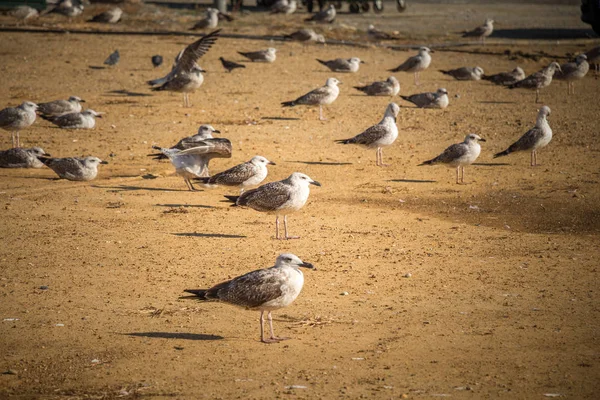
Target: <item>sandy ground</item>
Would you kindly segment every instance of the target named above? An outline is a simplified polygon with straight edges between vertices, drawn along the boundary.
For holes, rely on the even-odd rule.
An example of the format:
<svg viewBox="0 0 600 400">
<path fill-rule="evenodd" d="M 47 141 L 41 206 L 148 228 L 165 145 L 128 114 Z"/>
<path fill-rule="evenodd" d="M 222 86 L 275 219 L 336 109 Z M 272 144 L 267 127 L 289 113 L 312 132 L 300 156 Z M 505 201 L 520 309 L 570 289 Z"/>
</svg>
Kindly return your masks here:
<svg viewBox="0 0 600 400">
<path fill-rule="evenodd" d="M 276 42 L 280 55 L 273 65 L 254 64 L 232 74 L 224 73 L 217 57 L 239 60 L 235 52 L 266 47 L 263 41 L 221 39 L 200 63 L 207 71 L 205 85 L 191 97 L 194 107 L 184 110 L 181 95 L 150 92 L 143 82 L 166 73 L 170 62 L 153 70 L 149 56 L 161 53 L 167 61 L 194 38 L 0 33 L 0 105 L 16 105 L 25 99 L 40 102 L 79 94 L 95 110 L 107 113 L 93 131 L 64 131 L 40 119 L 20 136 L 27 146 L 38 145 L 55 156 L 94 155 L 110 161 L 90 183 L 55 180 L 51 170 L 0 170 L 0 300 L 0 398 L 105 398 L 150 396 L 156 398 L 438 398 L 598 398 L 600 382 L 598 262 L 599 210 L 599 81 L 590 76 L 576 84 L 576 96 L 566 96 L 566 84 L 554 83 L 542 93 L 543 103 L 550 106 L 554 141 L 539 153 L 540 167 L 529 167 L 529 153 L 492 160 L 492 154 L 503 149 L 533 125 L 538 107 L 531 92 L 511 91 L 483 82 L 455 82 L 436 70 L 478 64 L 490 73 L 512 69 L 517 63 L 530 73 L 552 61 L 504 55 L 505 50 L 563 55 L 589 50 L 594 42 L 496 45 L 435 53 L 432 67 L 422 75 L 423 85 L 416 89 L 410 74 L 397 74 L 404 95 L 445 86 L 452 99 L 447 110 L 417 110 L 400 98 L 399 139 L 382 154 L 391 167 L 375 167 L 375 151 L 333 144 L 335 139 L 350 137 L 379 121 L 390 98 L 365 97 L 351 87 L 385 78 L 409 53 L 376 48 L 325 47 Z M 227 188 L 190 193 L 168 163 L 147 159 L 153 143 L 166 146 L 194 133 L 200 123 L 211 123 L 233 142 L 233 158 L 213 160 L 210 171 L 217 172 L 260 153 L 278 164 L 270 169 L 269 182 L 301 170 L 324 185 L 313 189 L 307 206 L 289 219 L 291 232 L 303 237 L 297 241 L 274 241 L 274 218 L 251 210 L 231 208 L 222 201 Z M 280 252 L 293 252 L 319 269 L 305 272 L 305 288 L 293 306 L 275 313 L 275 332 L 293 339 L 273 346 L 259 343 L 258 313 L 219 304 L 203 304 L 178 298 L 186 288 L 208 286 L 254 269 L 270 266 Z M 487 139 L 477 165 L 466 168 L 465 185 L 455 185 L 453 169 L 416 166 L 472 131 Z M 332 75 L 344 82 L 339 99 L 324 111 L 329 121 L 318 122 L 316 109 L 281 109 L 279 104 L 322 84 Z M 331 74 L 312 59 L 357 56 L 366 61 L 358 74 Z M 115 68 L 95 69 L 116 47 L 123 59 Z M 0 135 L 1 148 L 10 147 L 10 134 Z"/>
</svg>

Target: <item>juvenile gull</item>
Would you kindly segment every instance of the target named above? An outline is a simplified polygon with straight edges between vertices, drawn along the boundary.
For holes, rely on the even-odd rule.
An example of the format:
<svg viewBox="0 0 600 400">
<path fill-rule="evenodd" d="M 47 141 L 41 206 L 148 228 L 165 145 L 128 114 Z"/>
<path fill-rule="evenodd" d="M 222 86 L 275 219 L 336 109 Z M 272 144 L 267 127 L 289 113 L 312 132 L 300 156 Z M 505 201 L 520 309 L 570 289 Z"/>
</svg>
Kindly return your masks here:
<svg viewBox="0 0 600 400">
<path fill-rule="evenodd" d="M 0 168 L 41 168 L 45 165 L 37 158 L 43 156 L 51 156 L 45 152 L 40 146 L 27 149 L 18 147 L 2 151 L 0 151 Z"/>
<path fill-rule="evenodd" d="M 205 29 L 214 29 L 218 26 L 219 18 L 219 10 L 212 8 L 208 8 L 205 13 L 205 17 L 199 21 L 191 28 L 192 30 Z"/>
<path fill-rule="evenodd" d="M 414 72 L 415 85 L 419 86 L 419 73 L 427 69 L 431 62 L 431 58 L 430 53 L 433 53 L 429 48 L 425 47 L 420 47 L 417 55 L 409 58 L 403 63 L 397 67 L 388 71 L 397 72 L 401 71 L 406 72 Z"/>
<path fill-rule="evenodd" d="M 295 0 L 277 0 L 279 1 L 275 2 L 271 8 L 271 12 L 272 14 L 281 13 L 287 15 L 291 14 L 295 12 L 297 8 L 297 1 Z"/>
<path fill-rule="evenodd" d="M 222 57 L 219 58 L 224 68 L 229 72 L 237 68 L 246 68 L 245 65 L 233 62 L 234 61 L 229 61 L 225 59 Z"/>
<path fill-rule="evenodd" d="M 464 167 L 473 163 L 478 157 L 481 151 L 481 148 L 479 142 L 484 142 L 486 140 L 475 134 L 468 134 L 463 143 L 454 144 L 447 148 L 443 153 L 432 159 L 419 164 L 419 166 L 426 165 L 431 165 L 439 163 L 445 164 L 449 167 L 456 167 L 456 184 L 464 183 Z M 462 168 L 462 174 L 459 173 Z"/>
<path fill-rule="evenodd" d="M 39 160 L 44 164 L 51 169 L 61 178 L 73 181 L 88 181 L 93 180 L 97 176 L 99 164 L 108 164 L 108 162 L 103 161 L 96 157 L 92 157 L 78 158 L 74 157 L 70 158 L 59 158 L 39 157 Z"/>
<path fill-rule="evenodd" d="M 588 58 L 588 59 L 589 64 L 594 64 L 595 66 L 595 73 L 596 77 L 599 74 L 600 70 L 600 46 L 598 46 L 585 53 Z"/>
<path fill-rule="evenodd" d="M 322 110 L 322 106 L 331 104 L 337 99 L 339 92 L 338 84 L 342 83 L 335 78 L 328 78 L 326 82 L 325 86 L 316 89 L 300 97 L 293 101 L 283 102 L 281 103 L 283 107 L 292 107 L 296 105 L 307 105 L 312 106 L 319 105 L 319 119 L 324 121 Z"/>
<path fill-rule="evenodd" d="M 284 35 L 284 38 L 302 42 L 308 42 L 312 41 L 320 43 L 325 43 L 325 39 L 323 35 L 317 33 L 311 29 L 303 28 L 288 35 Z"/>
<path fill-rule="evenodd" d="M 520 138 L 516 142 L 512 144 L 505 150 L 494 155 L 494 158 L 508 155 L 511 153 L 519 151 L 527 151 L 531 150 L 531 166 L 537 166 L 537 150 L 548 145 L 552 138 L 552 131 L 548 123 L 547 118 L 551 112 L 550 108 L 547 106 L 542 106 L 538 113 L 535 127 L 529 130 Z"/>
<path fill-rule="evenodd" d="M 299 210 L 304 206 L 308 198 L 310 192 L 309 185 L 322 186 L 319 182 L 315 181 L 303 173 L 294 172 L 287 178 L 281 181 L 271 182 L 254 189 L 245 192 L 239 196 L 224 196 L 230 201 L 234 202 L 236 206 L 248 207 L 260 212 L 264 212 L 276 215 L 276 239 L 286 240 L 300 238 L 297 236 L 289 236 L 287 228 L 287 215 Z M 282 214 L 284 218 L 284 228 L 285 236 L 280 239 L 279 232 L 279 218 Z"/>
<path fill-rule="evenodd" d="M 395 77 L 391 76 L 385 81 L 377 81 L 365 86 L 355 86 L 354 88 L 361 91 L 370 96 L 395 96 L 399 93 L 400 89 L 400 85 L 398 81 Z"/>
<path fill-rule="evenodd" d="M 82 112 L 76 112 L 65 114 L 58 116 L 51 116 L 41 115 L 42 118 L 51 122 L 55 125 L 63 129 L 91 129 L 95 127 L 95 118 L 102 118 L 101 114 L 90 109 L 88 109 Z"/>
<path fill-rule="evenodd" d="M 500 85 L 511 85 L 515 83 L 524 79 L 526 75 L 522 68 L 518 67 L 509 72 L 504 72 L 488 76 L 484 74 L 481 78 L 484 80 L 490 81 L 495 84 Z"/>
<path fill-rule="evenodd" d="M 411 95 L 412 96 L 400 96 L 401 98 L 414 104 L 420 108 L 438 108 L 443 109 L 447 107 L 449 103 L 448 93 L 445 88 L 440 88 L 435 92 L 429 92 Z"/>
<path fill-rule="evenodd" d="M 396 123 L 396 118 L 400 110 L 399 106 L 394 103 L 390 103 L 387 107 L 383 119 L 377 124 L 370 127 L 363 132 L 352 138 L 343 140 L 336 140 L 337 143 L 344 144 L 356 144 L 364 146 L 368 148 L 376 148 L 376 166 L 386 166 L 389 164 L 384 164 L 382 158 L 382 147 L 391 145 L 398 138 L 398 129 Z"/>
<path fill-rule="evenodd" d="M 237 53 L 247 58 L 253 62 L 260 62 L 271 63 L 276 60 L 276 48 L 269 48 L 253 52 L 239 52 Z"/>
<path fill-rule="evenodd" d="M 462 67 L 457 69 L 449 70 L 438 70 L 442 73 L 451 76 L 457 80 L 480 80 L 484 74 L 484 70 L 477 66 L 475 67 Z"/>
<path fill-rule="evenodd" d="M 507 86 L 510 89 L 518 88 L 533 89 L 536 91 L 536 97 L 535 102 L 537 103 L 539 100 L 539 93 L 540 89 L 544 88 L 550 85 L 552 81 L 553 76 L 556 70 L 561 71 L 560 65 L 556 62 L 551 62 L 548 66 L 537 72 L 527 77 L 526 78 L 511 85 Z"/>
<path fill-rule="evenodd" d="M 274 335 L 272 320 L 272 311 L 288 306 L 297 298 L 301 291 L 304 283 L 304 277 L 300 267 L 312 269 L 314 265 L 301 261 L 295 254 L 286 253 L 278 256 L 273 267 L 253 271 L 221 283 L 209 289 L 186 289 L 185 292 L 194 294 L 198 300 L 207 301 L 219 301 L 252 310 L 260 311 L 260 325 L 261 343 L 275 343 L 289 338 L 278 337 Z M 270 330 L 270 337 L 265 337 L 264 330 L 264 315 L 266 311 Z"/>
<path fill-rule="evenodd" d="M 208 187 L 214 187 L 218 185 L 229 186 L 236 186 L 240 187 L 242 193 L 247 187 L 259 185 L 267 176 L 268 172 L 267 165 L 275 165 L 275 163 L 270 161 L 264 157 L 260 156 L 255 156 L 247 162 L 237 165 L 227 170 L 214 175 L 211 177 L 202 177 L 193 179 L 201 182 Z"/>
<path fill-rule="evenodd" d="M 107 23 L 114 24 L 120 21 L 122 16 L 123 12 L 118 6 L 109 10 L 96 15 L 91 19 L 87 22 Z"/>
<path fill-rule="evenodd" d="M 349 59 L 338 58 L 333 60 L 325 61 L 317 59 L 318 62 L 324 65 L 334 72 L 358 72 L 361 63 L 365 63 L 356 57 L 353 57 Z"/>
<path fill-rule="evenodd" d="M 571 62 L 562 64 L 560 70 L 555 72 L 554 77 L 555 79 L 567 81 L 568 94 L 570 93 L 574 94 L 574 81 L 581 79 L 585 77 L 589 70 L 589 64 L 587 60 L 587 56 L 585 54 L 581 54 L 576 57 L 575 62 Z"/>
<path fill-rule="evenodd" d="M 485 38 L 491 35 L 493 31 L 494 27 L 493 26 L 494 20 L 489 18 L 485 20 L 484 24 L 476 28 L 471 31 L 465 32 L 463 33 L 462 37 L 477 37 L 481 40 L 482 44 L 485 44 Z"/>
<path fill-rule="evenodd" d="M 333 23 L 336 17 L 336 10 L 334 5 L 330 4 L 327 8 L 319 12 L 314 14 L 310 17 L 304 20 L 308 22 L 311 21 L 319 23 Z"/>
<path fill-rule="evenodd" d="M 153 57 L 152 55 L 151 61 L 153 65 L 155 68 L 161 66 L 163 62 L 163 57 L 159 55 L 154 55 Z"/>
<path fill-rule="evenodd" d="M 30 126 L 35 122 L 36 116 L 36 111 L 38 107 L 35 103 L 27 101 L 16 107 L 11 107 L 0 110 L 0 128 L 11 132 L 13 147 L 20 147 L 20 136 L 19 134 L 20 130 L 24 129 Z"/>
<path fill-rule="evenodd" d="M 367 33 L 370 38 L 374 40 L 388 40 L 395 39 L 395 37 L 385 32 L 375 28 L 373 24 L 370 24 L 368 27 Z"/>
<path fill-rule="evenodd" d="M 76 96 L 70 96 L 68 100 L 59 100 L 43 103 L 38 103 L 38 112 L 45 115 L 50 116 L 60 116 L 66 114 L 73 113 L 77 113 L 81 112 L 82 108 L 81 103 L 86 102 L 80 98 Z"/>
<path fill-rule="evenodd" d="M 109 65 L 111 66 L 115 65 L 119 62 L 120 58 L 120 54 L 118 50 L 118 49 L 111 54 L 109 56 L 104 62 L 105 65 Z"/>
</svg>

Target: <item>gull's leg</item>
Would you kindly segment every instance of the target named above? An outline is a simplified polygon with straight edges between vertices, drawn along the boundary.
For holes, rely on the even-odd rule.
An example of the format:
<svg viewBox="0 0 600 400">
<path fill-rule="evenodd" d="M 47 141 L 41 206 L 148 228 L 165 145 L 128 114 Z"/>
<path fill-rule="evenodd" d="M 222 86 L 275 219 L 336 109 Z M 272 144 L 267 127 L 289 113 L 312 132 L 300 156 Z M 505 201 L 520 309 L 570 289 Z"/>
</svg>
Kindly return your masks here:
<svg viewBox="0 0 600 400">
<path fill-rule="evenodd" d="M 284 215 L 284 222 L 285 238 L 286 240 L 293 239 L 298 239 L 301 237 L 297 236 L 288 236 L 287 223 L 287 215 Z"/>
<path fill-rule="evenodd" d="M 376 166 L 379 166 L 380 165 L 379 160 L 379 148 L 377 148 L 376 153 Z"/>
<path fill-rule="evenodd" d="M 535 166 L 539 165 L 537 163 L 537 151 L 535 151 L 533 152 L 534 160 L 534 166 Z"/>
<path fill-rule="evenodd" d="M 20 132 L 18 131 L 16 131 L 16 147 L 20 147 Z"/>
<path fill-rule="evenodd" d="M 532 150 L 531 154 L 530 155 L 530 166 L 534 166 L 534 156 L 535 150 Z"/>
<path fill-rule="evenodd" d="M 270 330 L 270 335 L 271 333 L 270 339 L 272 339 L 274 341 L 279 341 L 291 339 L 287 337 L 276 337 L 274 334 L 273 326 L 272 321 L 272 316 L 270 310 L 268 313 L 268 319 Z"/>
<path fill-rule="evenodd" d="M 261 311 L 260 320 L 260 326 L 261 338 L 261 342 L 266 343 L 274 343 L 278 341 L 271 339 L 269 339 L 265 338 L 264 333 L 264 311 Z"/>
<path fill-rule="evenodd" d="M 190 183 L 188 179 L 186 178 L 184 178 L 184 183 L 185 181 L 187 187 L 190 191 L 194 191 L 193 190 L 190 186 Z"/>
<path fill-rule="evenodd" d="M 276 215 L 276 239 L 278 240 L 280 239 L 279 234 L 279 215 Z"/>
<path fill-rule="evenodd" d="M 458 166 L 456 170 L 456 184 L 459 184 L 459 172 L 460 166 Z"/>
<path fill-rule="evenodd" d="M 192 181 L 188 178 L 187 179 L 189 183 L 189 186 L 192 192 L 193 191 L 197 191 L 197 190 L 193 185 Z"/>
<path fill-rule="evenodd" d="M 536 89 L 536 96 L 535 103 L 538 103 L 539 101 L 539 89 Z"/>
<path fill-rule="evenodd" d="M 15 132 L 11 132 L 11 133 L 12 144 L 13 148 L 18 146 L 16 146 L 16 141 Z"/>
<path fill-rule="evenodd" d="M 389 166 L 391 164 L 387 164 L 383 163 L 383 157 L 382 152 L 383 150 L 380 146 L 378 149 L 379 153 L 380 163 L 379 165 L 383 167 Z"/>
<path fill-rule="evenodd" d="M 461 183 L 464 184 L 464 166 L 462 166 L 461 169 Z"/>
<path fill-rule="evenodd" d="M 323 117 L 322 105 L 319 105 L 319 120 L 323 121 L 328 119 Z"/>
</svg>

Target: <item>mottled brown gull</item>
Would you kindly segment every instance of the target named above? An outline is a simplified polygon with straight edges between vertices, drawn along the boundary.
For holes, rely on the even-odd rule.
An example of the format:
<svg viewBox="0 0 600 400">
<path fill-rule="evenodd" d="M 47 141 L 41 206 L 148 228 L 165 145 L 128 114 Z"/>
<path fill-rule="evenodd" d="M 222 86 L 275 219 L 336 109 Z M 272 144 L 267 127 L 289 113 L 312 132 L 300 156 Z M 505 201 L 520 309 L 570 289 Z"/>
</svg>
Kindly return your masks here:
<svg viewBox="0 0 600 400">
<path fill-rule="evenodd" d="M 338 58 L 333 60 L 325 61 L 317 59 L 318 62 L 327 67 L 334 72 L 358 72 L 361 63 L 365 63 L 357 57 L 353 57 L 349 59 Z"/>
<path fill-rule="evenodd" d="M 420 72 L 426 70 L 429 66 L 432 59 L 430 55 L 432 52 L 429 48 L 425 47 L 420 47 L 418 54 L 409 58 L 403 63 L 397 67 L 388 71 L 395 72 L 414 72 L 414 77 L 415 85 L 419 85 L 419 76 Z"/>
<path fill-rule="evenodd" d="M 207 187 L 214 187 L 219 185 L 228 186 L 239 186 L 242 192 L 248 187 L 258 185 L 267 177 L 268 173 L 267 165 L 275 165 L 275 163 L 270 161 L 264 157 L 260 156 L 255 156 L 248 161 L 216 174 L 210 177 L 202 177 L 193 179 L 203 183 Z"/>
<path fill-rule="evenodd" d="M 451 76 L 457 80 L 480 80 L 484 74 L 484 70 L 480 67 L 476 66 L 477 67 L 463 67 L 455 69 L 449 70 L 438 70 L 442 73 Z"/>
<path fill-rule="evenodd" d="M 414 104 L 420 108 L 438 108 L 442 109 L 447 107 L 449 103 L 448 93 L 445 88 L 440 88 L 435 92 L 429 92 L 416 94 L 409 96 L 400 96 L 401 98 Z"/>
<path fill-rule="evenodd" d="M 27 101 L 16 107 L 11 107 L 0 110 L 0 128 L 11 132 L 13 147 L 20 147 L 20 131 L 30 126 L 35 122 L 36 116 L 36 111 L 38 107 L 35 103 Z"/>
<path fill-rule="evenodd" d="M 370 96 L 395 96 L 399 93 L 400 89 L 400 85 L 398 80 L 394 76 L 390 76 L 387 80 L 383 81 L 377 81 L 365 86 L 355 86 L 354 88 L 361 91 L 366 94 Z"/>
<path fill-rule="evenodd" d="M 98 164 L 107 164 L 109 163 L 96 157 L 91 157 L 79 158 L 75 157 L 65 158 L 58 158 L 40 157 L 39 160 L 52 170 L 61 178 L 73 181 L 89 181 L 95 179 L 98 173 Z"/>
<path fill-rule="evenodd" d="M 29 148 L 29 149 L 19 147 L 1 151 L 0 152 L 0 168 L 41 168 L 45 165 L 37 158 L 44 156 L 48 157 L 51 155 L 46 153 L 42 148 L 38 147 Z"/>
<path fill-rule="evenodd" d="M 432 159 L 419 164 L 420 166 L 424 165 L 445 164 L 449 167 L 456 167 L 456 184 L 464 183 L 464 167 L 473 163 L 478 157 L 480 155 L 481 149 L 479 142 L 484 142 L 486 140 L 475 134 L 468 134 L 463 142 L 456 144 L 454 144 L 444 150 L 444 152 Z M 460 173 L 462 169 L 462 174 Z"/>
<path fill-rule="evenodd" d="M 517 82 L 522 80 L 526 77 L 525 73 L 521 67 L 517 67 L 512 70 L 508 72 L 504 72 L 492 75 L 483 75 L 481 78 L 484 80 L 490 81 L 495 84 L 500 85 L 511 85 Z"/>
<path fill-rule="evenodd" d="M 70 96 L 68 100 L 57 100 L 49 102 L 43 103 L 38 103 L 38 112 L 45 115 L 52 116 L 60 116 L 66 114 L 73 113 L 77 113 L 81 112 L 82 108 L 81 103 L 86 102 L 80 98 L 76 96 Z"/>
<path fill-rule="evenodd" d="M 319 119 L 324 121 L 322 110 L 322 106 L 332 104 L 337 98 L 339 94 L 339 89 L 338 84 L 342 83 L 335 78 L 328 78 L 325 85 L 310 92 L 292 101 L 283 102 L 281 103 L 283 107 L 291 107 L 299 105 L 319 106 Z"/>
<path fill-rule="evenodd" d="M 553 77 L 556 70 L 561 71 L 560 65 L 556 62 L 551 62 L 548 66 L 537 72 L 527 77 L 526 78 L 511 85 L 507 86 L 510 89 L 519 88 L 523 88 L 537 91 L 535 101 L 537 103 L 539 99 L 540 90 L 550 85 Z"/>
<path fill-rule="evenodd" d="M 267 49 L 250 52 L 239 52 L 237 53 L 254 62 L 273 63 L 276 59 L 276 54 L 277 50 L 274 48 L 267 48 Z"/>
<path fill-rule="evenodd" d="M 554 79 L 567 81 L 568 94 L 574 94 L 574 81 L 582 79 L 585 77 L 589 70 L 589 64 L 587 60 L 587 56 L 585 54 L 581 54 L 577 56 L 575 61 L 563 64 L 561 66 L 560 70 L 555 72 Z"/>
<path fill-rule="evenodd" d="M 95 118 L 102 118 L 102 114 L 90 109 L 88 109 L 82 112 L 77 112 L 61 115 L 56 117 L 52 116 L 41 115 L 42 118 L 51 122 L 55 125 L 63 129 L 93 129 L 96 123 Z"/>
</svg>

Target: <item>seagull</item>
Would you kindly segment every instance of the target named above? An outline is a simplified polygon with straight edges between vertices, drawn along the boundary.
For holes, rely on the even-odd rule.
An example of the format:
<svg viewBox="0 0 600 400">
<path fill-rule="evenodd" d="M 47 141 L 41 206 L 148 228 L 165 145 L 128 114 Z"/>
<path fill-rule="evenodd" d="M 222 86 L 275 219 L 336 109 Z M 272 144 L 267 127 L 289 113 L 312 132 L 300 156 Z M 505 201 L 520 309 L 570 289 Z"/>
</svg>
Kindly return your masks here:
<svg viewBox="0 0 600 400">
<path fill-rule="evenodd" d="M 313 41 L 319 43 L 325 43 L 325 39 L 323 35 L 317 33 L 311 29 L 303 28 L 288 35 L 284 35 L 284 39 L 290 39 L 295 41 L 304 42 L 308 42 Z"/>
<path fill-rule="evenodd" d="M 279 181 L 268 183 L 257 188 L 246 191 L 239 196 L 225 196 L 229 201 L 234 202 L 234 206 L 248 207 L 260 212 L 266 212 L 276 215 L 276 239 L 281 240 L 297 239 L 300 237 L 294 236 L 289 236 L 287 228 L 287 215 L 299 210 L 304 206 L 308 198 L 310 192 L 309 185 L 322 186 L 319 182 L 315 181 L 308 176 L 302 173 L 294 172 L 286 179 Z M 280 215 L 284 215 L 284 230 L 285 236 L 280 239 L 279 232 L 279 219 Z"/>
<path fill-rule="evenodd" d="M 406 72 L 414 72 L 415 81 L 415 85 L 419 86 L 419 73 L 427 69 L 431 62 L 431 57 L 430 55 L 433 51 L 426 47 L 420 47 L 418 54 L 407 59 L 404 63 L 393 69 L 388 70 L 392 72 L 397 72 L 401 71 Z"/>
<path fill-rule="evenodd" d="M 2 151 L 0 151 L 0 168 L 41 168 L 45 165 L 37 158 L 44 156 L 48 157 L 51 155 L 46 153 L 41 147 L 35 147 L 27 149 L 18 147 Z"/>
<path fill-rule="evenodd" d="M 394 76 L 390 76 L 386 81 L 377 81 L 365 86 L 355 86 L 354 88 L 361 91 L 370 96 L 395 96 L 399 93 L 400 89 L 400 85 L 398 81 Z"/>
<path fill-rule="evenodd" d="M 32 18 L 36 18 L 40 15 L 39 14 L 38 10 L 29 6 L 23 5 L 16 7 L 12 10 L 11 9 L 10 15 L 11 15 L 16 18 L 21 20 L 26 24 L 27 20 Z"/>
<path fill-rule="evenodd" d="M 334 72 L 358 72 L 361 63 L 365 63 L 356 57 L 353 57 L 349 59 L 344 59 L 340 58 L 332 60 L 326 61 L 321 60 L 317 59 L 318 62 L 324 65 Z"/>
<path fill-rule="evenodd" d="M 271 12 L 272 14 L 281 13 L 287 15 L 292 14 L 296 11 L 297 7 L 297 1 L 295 0 L 278 0 L 278 1 L 274 3 L 271 7 Z"/>
<path fill-rule="evenodd" d="M 60 116 L 66 114 L 73 113 L 77 113 L 81 112 L 82 108 L 81 103 L 86 102 L 80 98 L 76 96 L 70 96 L 68 100 L 58 100 L 45 103 L 38 103 L 38 112 L 47 116 Z"/>
<path fill-rule="evenodd" d="M 109 23 L 114 24 L 120 21 L 122 16 L 123 12 L 118 6 L 109 10 L 96 15 L 91 19 L 87 22 Z"/>
<path fill-rule="evenodd" d="M 153 55 L 151 59 L 152 63 L 155 68 L 160 66 L 163 62 L 163 57 L 159 55 Z"/>
<path fill-rule="evenodd" d="M 184 107 L 191 107 L 189 100 L 189 93 L 193 92 L 201 86 L 204 80 L 202 73 L 203 71 L 196 62 L 200 58 L 209 50 L 219 37 L 220 30 L 216 30 L 189 45 L 182 51 L 178 55 L 176 59 L 175 64 L 169 74 L 163 78 L 147 82 L 152 85 L 161 85 L 152 89 L 156 91 L 171 91 L 183 93 L 184 101 Z"/>
<path fill-rule="evenodd" d="M 394 36 L 375 28 L 373 24 L 370 24 L 368 27 L 367 33 L 370 38 L 374 40 L 389 40 L 396 39 Z"/>
<path fill-rule="evenodd" d="M 451 76 L 457 80 L 480 80 L 484 74 L 484 70 L 477 66 L 475 67 L 462 67 L 457 69 L 449 70 L 438 70 L 442 73 Z"/>
<path fill-rule="evenodd" d="M 58 116 L 51 116 L 41 115 L 42 118 L 51 122 L 55 125 L 63 129 L 93 129 L 96 123 L 95 118 L 102 118 L 101 114 L 90 109 L 88 109 L 82 112 L 76 112 L 65 114 Z"/>
<path fill-rule="evenodd" d="M 70 158 L 61 158 L 39 157 L 39 160 L 44 164 L 51 169 L 61 178 L 73 181 L 89 181 L 96 178 L 99 164 L 107 164 L 109 163 L 96 157 L 92 157 L 78 158 L 74 157 Z"/>
<path fill-rule="evenodd" d="M 537 103 L 539 100 L 539 93 L 540 89 L 544 88 L 550 85 L 552 81 L 553 76 L 556 70 L 561 71 L 560 65 L 556 62 L 551 62 L 548 66 L 537 72 L 527 77 L 526 78 L 511 85 L 507 86 L 510 89 L 518 88 L 535 89 L 536 91 L 536 97 L 535 102 Z"/>
<path fill-rule="evenodd" d="M 296 105 L 319 105 L 319 119 L 324 120 L 322 112 L 322 106 L 332 104 L 337 99 L 339 92 L 338 84 L 342 84 L 335 78 L 328 78 L 325 85 L 310 92 L 300 97 L 293 101 L 283 102 L 281 103 L 283 107 L 292 107 Z"/>
<path fill-rule="evenodd" d="M 478 37 L 483 44 L 485 44 L 485 38 L 491 35 L 494 28 L 493 26 L 494 20 L 489 18 L 485 20 L 484 24 L 476 28 L 471 31 L 465 32 L 463 33 L 462 37 Z"/>
<path fill-rule="evenodd" d="M 531 166 L 537 166 L 537 149 L 544 147 L 549 144 L 552 138 L 552 131 L 548 123 L 547 118 L 551 112 L 550 108 L 547 106 L 542 106 L 538 113 L 535 127 L 529 130 L 520 138 L 516 142 L 512 144 L 505 150 L 494 155 L 494 158 L 508 155 L 511 153 L 519 151 L 527 151 L 531 150 Z"/>
<path fill-rule="evenodd" d="M 596 77 L 599 74 L 600 70 L 600 46 L 599 46 L 592 49 L 585 54 L 588 58 L 588 62 L 595 65 L 595 73 Z"/>
<path fill-rule="evenodd" d="M 561 65 L 560 70 L 555 72 L 554 77 L 555 79 L 567 81 L 568 86 L 568 94 L 570 93 L 574 94 L 574 81 L 581 79 L 588 73 L 589 69 L 589 64 L 587 60 L 587 56 L 585 54 L 581 54 L 576 57 L 575 62 L 571 62 L 567 63 Z"/>
<path fill-rule="evenodd" d="M 201 20 L 196 23 L 190 30 L 207 29 L 213 29 L 217 28 L 219 20 L 219 10 L 212 8 L 208 8 L 205 13 L 205 17 Z"/>
<path fill-rule="evenodd" d="M 271 63 L 276 60 L 276 48 L 266 48 L 268 49 L 251 52 L 239 52 L 237 53 L 247 58 L 253 62 L 260 62 Z"/>
<path fill-rule="evenodd" d="M 20 140 L 19 131 L 30 126 L 35 122 L 36 116 L 36 111 L 38 107 L 35 103 L 27 101 L 16 107 L 11 107 L 0 110 L 0 128 L 11 132 L 13 147 L 20 147 Z"/>
<path fill-rule="evenodd" d="M 500 85 L 504 85 L 504 86 L 513 84 L 524 79 L 526 75 L 522 68 L 518 67 L 509 72 L 504 72 L 493 75 L 482 75 L 481 79 L 490 81 L 495 84 Z"/>
<path fill-rule="evenodd" d="M 481 147 L 479 142 L 485 142 L 486 140 L 475 134 L 468 134 L 463 143 L 454 144 L 445 149 L 443 153 L 432 159 L 419 164 L 419 166 L 426 165 L 431 165 L 439 163 L 447 164 L 450 167 L 456 167 L 456 184 L 464 183 L 464 167 L 473 163 L 478 157 L 481 151 Z M 462 168 L 462 175 L 459 173 Z"/>
<path fill-rule="evenodd" d="M 196 190 L 192 184 L 191 179 L 200 177 L 204 170 L 207 170 L 207 164 L 202 156 L 211 153 L 213 149 L 210 145 L 200 142 L 198 146 L 185 150 L 162 148 L 158 146 L 152 146 L 152 148 L 158 150 L 167 157 L 175 168 L 177 175 L 183 178 L 189 190 L 194 191 Z"/>
<path fill-rule="evenodd" d="M 229 61 L 225 59 L 222 57 L 219 58 L 224 68 L 229 72 L 237 68 L 246 68 L 245 65 L 233 62 L 234 61 Z"/>
<path fill-rule="evenodd" d="M 310 17 L 305 19 L 306 22 L 313 21 L 319 23 L 333 23 L 336 17 L 336 10 L 334 5 L 330 4 L 326 9 L 314 14 Z"/>
<path fill-rule="evenodd" d="M 429 92 L 411 95 L 412 96 L 400 96 L 401 98 L 414 104 L 420 108 L 438 108 L 443 109 L 447 107 L 449 103 L 448 93 L 445 88 L 440 88 L 435 92 Z"/>
<path fill-rule="evenodd" d="M 285 253 L 278 256 L 273 267 L 253 271 L 221 283 L 209 289 L 186 289 L 185 292 L 193 294 L 196 299 L 203 301 L 218 301 L 261 312 L 260 323 L 261 343 L 276 343 L 290 338 L 276 337 L 273 330 L 272 317 L 271 312 L 289 305 L 297 298 L 301 291 L 304 283 L 304 277 L 300 267 L 314 269 L 312 264 L 304 262 L 294 254 Z M 266 311 L 270 330 L 270 338 L 265 337 L 264 330 L 264 315 Z"/>
<path fill-rule="evenodd" d="M 115 50 L 104 62 L 105 65 L 109 65 L 111 66 L 115 65 L 119 62 L 120 58 L 120 54 L 118 50 Z"/>
<path fill-rule="evenodd" d="M 389 164 L 384 164 L 382 158 L 382 147 L 391 145 L 398 138 L 398 128 L 396 124 L 396 118 L 400 110 L 399 106 L 394 103 L 390 103 L 387 107 L 383 118 L 379 123 L 370 127 L 365 131 L 350 139 L 336 140 L 337 143 L 344 144 L 356 144 L 364 146 L 368 148 L 376 148 L 376 166 L 386 166 Z"/>
<path fill-rule="evenodd" d="M 68 17 L 71 18 L 81 15 L 83 13 L 84 7 L 79 1 L 67 0 L 57 1 L 52 1 L 54 2 L 47 1 L 48 4 L 51 4 L 39 15 L 44 15 L 53 12 L 59 13 Z"/>
<path fill-rule="evenodd" d="M 237 165 L 227 170 L 214 175 L 211 177 L 205 177 L 195 178 L 194 180 L 202 182 L 207 187 L 214 187 L 218 185 L 231 186 L 239 186 L 242 193 L 246 187 L 258 185 L 267 177 L 268 172 L 267 165 L 276 165 L 276 164 L 261 156 L 255 156 L 247 162 Z"/>
</svg>

